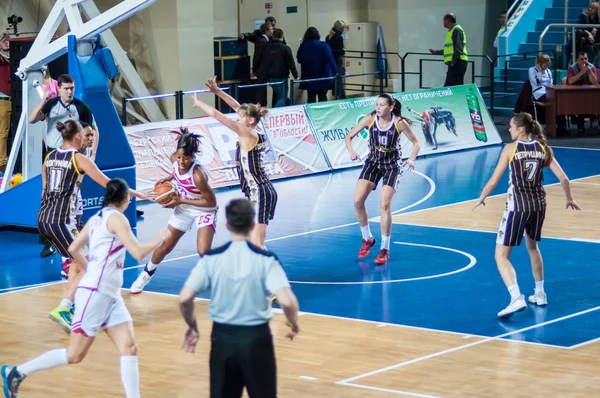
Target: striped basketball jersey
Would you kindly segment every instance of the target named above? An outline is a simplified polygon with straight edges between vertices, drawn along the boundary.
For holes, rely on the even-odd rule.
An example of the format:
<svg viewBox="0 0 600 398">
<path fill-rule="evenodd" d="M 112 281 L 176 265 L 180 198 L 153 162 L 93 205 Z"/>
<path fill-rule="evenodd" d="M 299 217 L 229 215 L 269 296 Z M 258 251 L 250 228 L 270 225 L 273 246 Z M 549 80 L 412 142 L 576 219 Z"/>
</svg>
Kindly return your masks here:
<svg viewBox="0 0 600 398">
<path fill-rule="evenodd" d="M 258 138 L 256 143 L 253 147 L 246 151 L 241 148 L 238 141 L 236 151 L 236 165 L 240 180 L 242 192 L 248 192 L 255 186 L 261 184 L 269 183 L 270 181 L 263 167 L 263 162 L 262 155 L 267 146 L 267 142 L 266 137 L 262 134 L 258 133 Z"/>
<path fill-rule="evenodd" d="M 380 126 L 379 121 L 379 117 L 375 116 L 373 123 L 369 127 L 369 136 L 370 152 L 368 156 L 369 161 L 377 163 L 383 166 L 387 165 L 396 164 L 401 157 L 401 153 L 400 140 L 401 132 L 398 128 L 396 123 L 402 120 L 392 115 L 392 119 L 388 126 Z"/>
<path fill-rule="evenodd" d="M 111 297 L 116 298 L 121 297 L 121 289 L 123 282 L 124 263 L 126 254 L 126 249 L 117 236 L 108 230 L 107 223 L 110 216 L 118 211 L 112 208 L 105 207 L 88 221 L 89 251 L 89 262 L 86 270 L 78 286 L 84 288 L 97 291 Z"/>
<path fill-rule="evenodd" d="M 172 182 L 176 185 L 179 195 L 182 199 L 195 200 L 201 200 L 203 197 L 200 191 L 194 183 L 193 174 L 196 167 L 200 168 L 206 180 L 208 181 L 208 176 L 205 170 L 199 163 L 195 162 L 185 174 L 180 174 L 178 162 L 173 162 L 173 178 Z M 176 210 L 193 216 L 199 215 L 205 212 L 207 208 L 202 208 L 186 204 L 182 204 L 177 206 Z"/>
<path fill-rule="evenodd" d="M 38 215 L 38 222 L 54 224 L 66 224 L 72 221 L 77 203 L 77 196 L 84 174 L 77 169 L 75 158 L 77 151 L 71 148 L 69 149 L 58 149 L 54 150 L 47 155 L 44 162 L 44 166 L 46 173 L 46 185 L 42 197 L 41 206 Z"/>
<path fill-rule="evenodd" d="M 525 212 L 540 211 L 546 208 L 546 194 L 543 187 L 543 170 L 545 158 L 545 148 L 538 142 L 534 140 L 528 142 L 522 141 L 516 141 L 514 151 L 509 162 L 509 186 L 507 194 L 506 209 L 513 211 Z"/>
</svg>

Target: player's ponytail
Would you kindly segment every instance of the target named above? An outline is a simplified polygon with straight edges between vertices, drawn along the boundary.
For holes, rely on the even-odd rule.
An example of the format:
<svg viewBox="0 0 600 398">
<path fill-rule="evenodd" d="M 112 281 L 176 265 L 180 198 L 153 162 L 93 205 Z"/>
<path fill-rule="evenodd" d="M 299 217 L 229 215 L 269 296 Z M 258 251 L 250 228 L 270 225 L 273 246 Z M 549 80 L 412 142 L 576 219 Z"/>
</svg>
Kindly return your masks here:
<svg viewBox="0 0 600 398">
<path fill-rule="evenodd" d="M 182 127 L 179 131 L 180 136 L 177 143 L 177 149 L 181 149 L 186 156 L 192 156 L 199 152 L 199 138 L 195 133 L 191 132 L 186 128 Z"/>
<path fill-rule="evenodd" d="M 81 125 L 77 120 L 69 119 L 63 123 L 59 121 L 56 124 L 56 128 L 61 134 L 63 141 L 73 141 L 73 140 L 77 134 L 81 133 L 82 129 Z"/>
<path fill-rule="evenodd" d="M 255 125 L 257 125 L 264 116 L 268 113 L 268 109 L 266 107 L 262 107 L 261 104 L 249 104 L 245 103 L 240 106 L 239 110 L 243 111 L 247 116 L 255 119 Z"/>
<path fill-rule="evenodd" d="M 119 178 L 114 178 L 107 183 L 106 190 L 102 206 L 105 207 L 112 205 L 120 206 L 127 198 L 129 193 L 129 188 L 127 183 L 123 179 Z"/>
<path fill-rule="evenodd" d="M 527 135 L 536 140 L 544 147 L 545 154 L 544 167 L 548 167 L 553 159 L 553 151 L 549 146 L 545 137 L 542 126 L 533 118 L 531 114 L 524 112 L 513 115 L 513 121 L 515 127 L 522 127 Z"/>
</svg>

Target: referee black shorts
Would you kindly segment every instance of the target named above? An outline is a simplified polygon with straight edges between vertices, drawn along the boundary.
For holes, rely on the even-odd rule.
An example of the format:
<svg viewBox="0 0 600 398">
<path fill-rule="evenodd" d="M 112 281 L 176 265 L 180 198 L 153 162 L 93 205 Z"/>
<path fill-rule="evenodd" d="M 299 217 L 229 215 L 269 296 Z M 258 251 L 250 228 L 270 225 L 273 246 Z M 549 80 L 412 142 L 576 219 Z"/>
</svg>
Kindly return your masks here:
<svg viewBox="0 0 600 398">
<path fill-rule="evenodd" d="M 256 326 L 237 326 L 214 323 L 211 337 L 212 341 L 210 357 L 210 398 L 241 398 L 245 386 L 250 398 L 276 398 L 277 394 L 276 369 L 276 363 L 272 336 L 268 323 Z"/>
</svg>

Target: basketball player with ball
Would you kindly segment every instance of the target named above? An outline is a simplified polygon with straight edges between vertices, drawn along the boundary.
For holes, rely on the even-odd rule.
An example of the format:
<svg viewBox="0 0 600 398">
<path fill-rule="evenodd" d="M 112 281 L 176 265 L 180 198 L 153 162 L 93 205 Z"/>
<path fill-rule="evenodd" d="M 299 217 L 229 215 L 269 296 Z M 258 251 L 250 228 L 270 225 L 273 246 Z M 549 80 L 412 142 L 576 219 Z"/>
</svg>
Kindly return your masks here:
<svg viewBox="0 0 600 398">
<path fill-rule="evenodd" d="M 174 248 L 183 235 L 195 226 L 197 233 L 197 250 L 199 255 L 206 253 L 211 247 L 216 227 L 217 202 L 216 197 L 208 182 L 208 174 L 196 160 L 195 156 L 199 151 L 199 144 L 198 137 L 182 127 L 177 144 L 177 150 L 171 157 L 173 164 L 173 171 L 171 175 L 158 181 L 155 186 L 156 201 L 166 208 L 173 208 L 174 212 L 168 223 L 168 228 L 171 234 L 153 253 L 151 259 L 146 265 L 143 271 L 129 289 L 132 294 L 139 294 L 150 281 L 156 271 L 157 267 Z"/>
</svg>

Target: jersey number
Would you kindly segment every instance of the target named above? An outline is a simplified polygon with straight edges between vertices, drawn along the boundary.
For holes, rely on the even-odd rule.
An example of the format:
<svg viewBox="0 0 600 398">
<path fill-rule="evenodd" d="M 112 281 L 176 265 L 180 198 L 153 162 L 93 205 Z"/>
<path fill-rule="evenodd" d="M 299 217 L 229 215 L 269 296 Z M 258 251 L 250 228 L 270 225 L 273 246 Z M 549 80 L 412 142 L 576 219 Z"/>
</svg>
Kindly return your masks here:
<svg viewBox="0 0 600 398">
<path fill-rule="evenodd" d="M 56 191 L 60 190 L 61 183 L 63 178 L 63 170 L 59 169 L 50 169 L 49 187 L 51 191 Z"/>
<path fill-rule="evenodd" d="M 386 145 L 387 147 L 388 137 L 386 136 L 380 136 L 378 137 L 379 143 L 380 145 L 385 147 Z"/>
<path fill-rule="evenodd" d="M 533 180 L 538 167 L 538 162 L 536 161 L 526 161 L 525 164 L 525 169 L 528 173 L 527 178 L 530 182 Z"/>
</svg>

